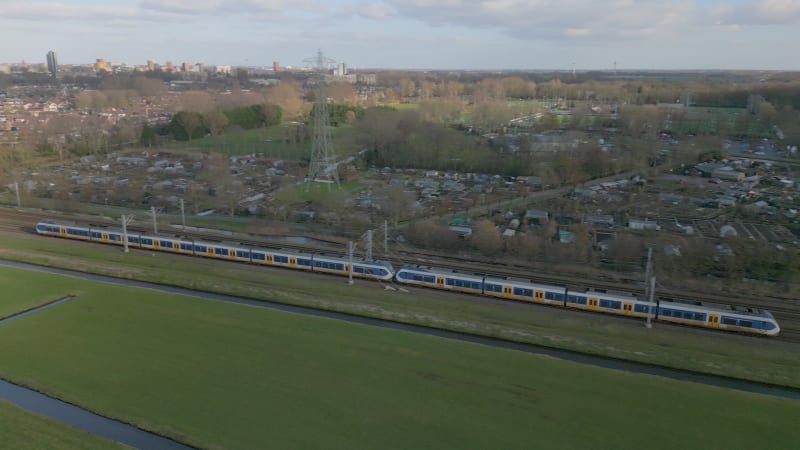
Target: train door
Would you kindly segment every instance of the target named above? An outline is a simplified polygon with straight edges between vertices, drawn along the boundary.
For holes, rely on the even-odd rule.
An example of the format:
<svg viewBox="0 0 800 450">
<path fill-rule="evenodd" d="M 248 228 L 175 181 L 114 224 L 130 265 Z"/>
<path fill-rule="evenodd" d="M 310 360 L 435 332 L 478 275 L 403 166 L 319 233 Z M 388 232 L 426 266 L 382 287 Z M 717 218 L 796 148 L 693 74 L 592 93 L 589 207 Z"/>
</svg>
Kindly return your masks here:
<svg viewBox="0 0 800 450">
<path fill-rule="evenodd" d="M 632 315 L 632 308 L 633 308 L 631 303 L 624 303 L 623 306 L 623 314 L 626 315 Z"/>
<path fill-rule="evenodd" d="M 543 291 L 539 290 L 537 290 L 536 292 L 535 290 L 535 295 L 534 300 L 539 303 L 543 303 L 544 301 L 544 295 Z"/>
<path fill-rule="evenodd" d="M 719 326 L 719 315 L 717 314 L 709 314 L 708 321 L 708 326 L 716 328 L 720 327 Z"/>
<path fill-rule="evenodd" d="M 214 257 L 214 250 L 212 246 L 208 246 L 207 249 L 207 256 L 210 257 Z"/>
<path fill-rule="evenodd" d="M 270 265 L 274 264 L 273 263 L 273 258 L 272 254 L 267 254 L 266 257 L 266 263 Z"/>
<path fill-rule="evenodd" d="M 154 239 L 153 242 L 153 248 L 155 249 L 159 249 L 160 247 L 160 241 L 156 239 Z"/>
<path fill-rule="evenodd" d="M 104 243 L 108 243 L 109 241 L 109 237 L 107 232 L 103 232 L 102 235 L 102 242 Z"/>
<path fill-rule="evenodd" d="M 588 303 L 589 309 L 596 310 L 598 309 L 598 298 L 594 297 L 589 297 L 588 299 Z"/>
<path fill-rule="evenodd" d="M 294 257 L 290 257 L 289 259 L 289 263 L 290 267 L 296 267 L 296 258 Z"/>
<path fill-rule="evenodd" d="M 229 252 L 229 259 L 234 260 L 236 259 L 237 255 L 237 250 L 235 249 L 230 249 Z"/>
<path fill-rule="evenodd" d="M 60 229 L 60 235 L 63 237 L 67 237 L 66 228 L 62 226 L 58 228 Z"/>
<path fill-rule="evenodd" d="M 176 252 L 180 252 L 180 246 L 179 242 L 175 241 L 177 242 L 173 242 L 173 250 Z"/>
<path fill-rule="evenodd" d="M 444 287 L 444 278 L 442 277 L 436 277 L 436 281 L 437 287 L 442 288 Z"/>
<path fill-rule="evenodd" d="M 506 298 L 511 298 L 512 294 L 512 288 L 509 286 L 503 286 L 503 296 Z"/>
</svg>

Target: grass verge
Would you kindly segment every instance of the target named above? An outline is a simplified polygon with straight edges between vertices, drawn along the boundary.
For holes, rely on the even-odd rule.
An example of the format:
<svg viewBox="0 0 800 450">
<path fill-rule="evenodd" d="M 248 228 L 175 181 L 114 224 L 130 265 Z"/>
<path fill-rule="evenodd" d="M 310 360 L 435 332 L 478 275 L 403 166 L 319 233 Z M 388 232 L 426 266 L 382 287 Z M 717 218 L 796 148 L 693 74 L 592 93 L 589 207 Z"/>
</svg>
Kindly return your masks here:
<svg viewBox="0 0 800 450">
<path fill-rule="evenodd" d="M 1 375 L 96 411 L 204 448 L 522 448 L 684 448 L 789 448 L 799 436 L 794 423 L 800 412 L 799 402 L 580 365 L 522 353 L 331 320 L 196 299 L 45 274 L 36 274 L 42 284 L 63 283 L 81 295 L 72 301 L 0 327 Z"/>
<path fill-rule="evenodd" d="M 27 411 L 3 400 L 0 400 L 0 442 L 4 448 L 12 448 L 18 450 L 73 450 L 128 449 L 128 447 L 106 439 L 100 438 L 83 431 L 70 427 L 59 422 Z"/>
<path fill-rule="evenodd" d="M 449 295 L 416 288 L 411 294 L 383 291 L 377 283 L 358 282 L 356 286 L 347 286 L 342 278 L 301 275 L 289 270 L 270 269 L 243 264 L 229 264 L 197 258 L 136 251 L 124 255 L 119 248 L 33 236 L 0 236 L 0 258 L 5 258 L 108 275 L 312 307 L 466 332 L 535 344 L 781 385 L 800 387 L 800 362 L 796 356 L 800 345 L 778 341 L 703 330 L 657 325 L 649 331 L 641 323 L 597 314 L 579 313 L 541 306 L 498 301 L 465 295 Z"/>
<path fill-rule="evenodd" d="M 37 282 L 38 278 L 35 273 L 24 271 L 0 271 L 0 286 L 3 290 L 0 294 L 0 319 L 25 311 L 32 309 L 71 294 L 62 283 L 51 283 L 43 284 Z"/>
</svg>

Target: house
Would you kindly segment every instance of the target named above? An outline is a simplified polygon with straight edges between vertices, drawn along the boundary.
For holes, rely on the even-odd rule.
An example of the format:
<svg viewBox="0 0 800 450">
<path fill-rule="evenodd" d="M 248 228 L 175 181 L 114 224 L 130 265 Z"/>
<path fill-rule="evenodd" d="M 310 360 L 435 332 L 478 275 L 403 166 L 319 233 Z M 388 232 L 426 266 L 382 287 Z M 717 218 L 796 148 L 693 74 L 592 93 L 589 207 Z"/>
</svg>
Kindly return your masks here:
<svg viewBox="0 0 800 450">
<path fill-rule="evenodd" d="M 661 227 L 657 222 L 649 220 L 646 218 L 642 219 L 636 218 L 629 218 L 628 228 L 634 230 L 660 231 Z"/>
<path fill-rule="evenodd" d="M 547 223 L 549 220 L 549 212 L 541 210 L 535 209 L 530 209 L 525 212 L 524 218 L 528 223 L 543 224 Z"/>
<path fill-rule="evenodd" d="M 727 181 L 741 181 L 745 178 L 745 174 L 736 170 L 733 168 L 728 166 L 724 166 L 716 169 L 712 173 L 712 177 L 720 180 Z"/>
<path fill-rule="evenodd" d="M 602 227 L 613 228 L 615 223 L 613 216 L 607 215 L 585 215 L 583 221 L 594 226 L 598 226 Z"/>
</svg>

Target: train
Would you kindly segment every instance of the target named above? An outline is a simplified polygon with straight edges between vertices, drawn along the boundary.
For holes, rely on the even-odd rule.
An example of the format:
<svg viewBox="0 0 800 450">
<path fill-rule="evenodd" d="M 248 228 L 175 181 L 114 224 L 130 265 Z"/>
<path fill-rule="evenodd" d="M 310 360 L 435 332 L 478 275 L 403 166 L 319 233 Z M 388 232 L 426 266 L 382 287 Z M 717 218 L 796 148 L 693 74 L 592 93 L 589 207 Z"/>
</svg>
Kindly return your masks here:
<svg viewBox="0 0 800 450">
<path fill-rule="evenodd" d="M 684 325 L 768 336 L 778 336 L 781 327 L 769 311 L 687 300 L 661 300 L 650 302 L 627 293 L 609 292 L 599 289 L 572 290 L 566 287 L 542 284 L 535 281 L 459 271 L 454 269 L 405 264 L 396 272 L 390 262 L 357 258 L 351 258 L 321 253 L 312 253 L 289 249 L 273 249 L 233 243 L 203 241 L 190 238 L 128 232 L 127 240 L 130 247 L 255 264 L 375 280 L 510 300 L 645 319 Z M 43 219 L 36 224 L 35 231 L 41 235 L 88 241 L 123 246 L 125 237 L 122 230 L 101 226 L 85 226 Z"/>
</svg>

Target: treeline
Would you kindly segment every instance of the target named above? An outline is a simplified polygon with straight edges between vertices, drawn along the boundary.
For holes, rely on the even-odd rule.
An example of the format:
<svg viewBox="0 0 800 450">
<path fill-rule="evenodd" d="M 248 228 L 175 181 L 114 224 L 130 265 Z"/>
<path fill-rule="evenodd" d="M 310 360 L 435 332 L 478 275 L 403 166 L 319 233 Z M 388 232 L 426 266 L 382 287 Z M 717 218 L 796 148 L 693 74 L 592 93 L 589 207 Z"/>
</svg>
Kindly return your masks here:
<svg viewBox="0 0 800 450">
<path fill-rule="evenodd" d="M 280 106 L 271 104 L 258 104 L 211 111 L 204 113 L 189 111 L 182 111 L 175 114 L 168 125 L 158 128 L 145 125 L 142 131 L 141 141 L 143 145 L 150 146 L 154 144 L 158 136 L 169 136 L 179 141 L 185 141 L 204 137 L 209 134 L 214 135 L 222 134 L 232 129 L 241 129 L 246 130 L 277 125 L 281 123 L 282 115 L 282 110 Z"/>
<path fill-rule="evenodd" d="M 501 154 L 479 138 L 462 131 L 424 120 L 417 110 L 404 110 L 398 111 L 387 108 L 369 108 L 364 113 L 363 117 L 356 125 L 356 141 L 359 146 L 368 150 L 365 156 L 367 165 L 416 168 L 422 167 L 441 170 L 453 170 L 465 172 L 478 172 L 499 173 L 513 176 L 529 174 L 534 170 L 531 158 L 526 154 Z"/>
<path fill-rule="evenodd" d="M 362 119 L 365 113 L 366 108 L 358 106 L 339 104 L 326 104 L 329 118 L 329 122 L 331 126 L 338 126 L 342 124 L 352 124 L 356 121 Z M 310 119 L 312 122 L 316 114 L 317 106 L 315 103 L 310 114 Z"/>
</svg>

